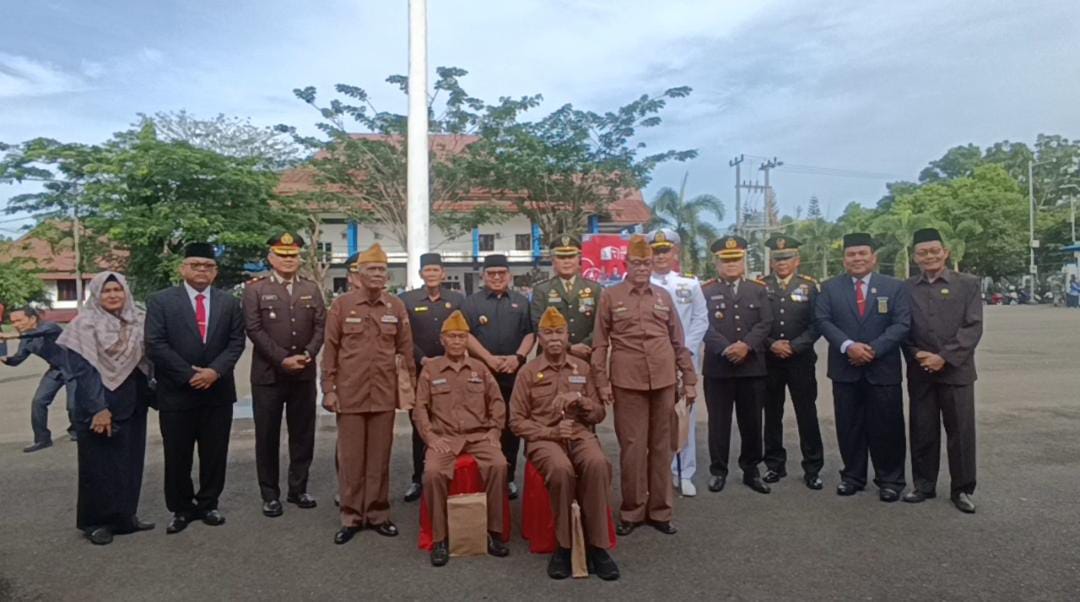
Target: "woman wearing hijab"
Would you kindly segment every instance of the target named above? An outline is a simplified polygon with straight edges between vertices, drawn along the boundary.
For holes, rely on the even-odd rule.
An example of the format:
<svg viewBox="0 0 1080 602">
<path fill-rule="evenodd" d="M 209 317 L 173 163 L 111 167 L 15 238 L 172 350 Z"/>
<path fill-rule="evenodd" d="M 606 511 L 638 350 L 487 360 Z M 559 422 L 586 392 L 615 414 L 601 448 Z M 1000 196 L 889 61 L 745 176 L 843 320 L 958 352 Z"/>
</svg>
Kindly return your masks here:
<svg viewBox="0 0 1080 602">
<path fill-rule="evenodd" d="M 102 272 L 89 283 L 89 300 L 56 342 L 67 350 L 66 373 L 74 388 L 74 416 L 77 432 L 79 483 L 77 513 L 77 525 L 94 545 L 105 545 L 112 542 L 113 535 L 153 529 L 153 524 L 140 521 L 136 514 L 142 481 L 145 451 L 147 410 L 151 394 L 148 383 L 149 365 L 144 357 L 143 312 L 136 308 L 124 277 L 113 272 Z"/>
</svg>

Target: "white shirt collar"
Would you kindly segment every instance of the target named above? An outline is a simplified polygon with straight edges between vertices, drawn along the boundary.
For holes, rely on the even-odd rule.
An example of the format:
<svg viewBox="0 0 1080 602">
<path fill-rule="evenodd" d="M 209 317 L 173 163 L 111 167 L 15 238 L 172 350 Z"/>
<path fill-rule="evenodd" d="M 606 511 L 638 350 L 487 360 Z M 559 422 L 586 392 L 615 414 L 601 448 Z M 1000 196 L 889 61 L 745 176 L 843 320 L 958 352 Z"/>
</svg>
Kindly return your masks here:
<svg viewBox="0 0 1080 602">
<path fill-rule="evenodd" d="M 872 275 L 872 272 L 867 274 L 861 278 L 850 277 L 852 285 L 854 286 L 856 281 L 861 280 L 864 284 L 864 286 L 869 287 L 870 280 Z"/>
<path fill-rule="evenodd" d="M 193 304 L 195 301 L 195 297 L 199 294 L 203 294 L 206 300 L 208 301 L 210 297 L 210 291 L 212 287 L 209 286 L 201 292 L 201 293 L 192 287 L 186 282 L 184 282 L 183 285 L 188 295 Z"/>
</svg>

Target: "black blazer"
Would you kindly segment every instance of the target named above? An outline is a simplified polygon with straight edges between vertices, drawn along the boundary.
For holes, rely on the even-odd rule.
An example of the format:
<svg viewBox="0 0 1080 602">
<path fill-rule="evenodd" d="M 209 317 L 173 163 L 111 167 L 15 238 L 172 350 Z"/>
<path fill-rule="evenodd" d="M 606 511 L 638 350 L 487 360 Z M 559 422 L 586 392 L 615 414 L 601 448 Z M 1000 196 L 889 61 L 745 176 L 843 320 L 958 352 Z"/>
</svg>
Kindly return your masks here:
<svg viewBox="0 0 1080 602">
<path fill-rule="evenodd" d="M 870 276 L 870 291 L 866 291 L 866 314 L 860 318 L 858 314 L 854 287 L 851 277 L 845 274 L 833 278 L 824 284 L 814 307 L 816 324 L 829 343 L 828 362 L 828 375 L 834 382 L 853 383 L 865 378 L 869 383 L 876 385 L 900 385 L 902 378 L 900 345 L 907 337 L 911 323 L 910 296 L 905 282 L 875 272 Z M 869 344 L 874 350 L 875 358 L 869 365 L 858 367 L 851 365 L 847 356 L 840 351 L 841 344 L 848 340 Z"/>
<path fill-rule="evenodd" d="M 194 310 L 184 285 L 158 291 L 148 299 L 145 335 L 149 356 L 155 367 L 157 405 L 159 411 L 188 410 L 204 406 L 234 403 L 237 399 L 234 375 L 234 368 L 245 347 L 244 322 L 240 302 L 227 292 L 216 288 L 211 289 L 209 320 L 206 344 L 202 342 L 196 323 Z M 194 374 L 193 366 L 213 368 L 221 377 L 211 388 L 202 391 L 191 388 L 188 382 Z"/>
<path fill-rule="evenodd" d="M 709 326 L 704 337 L 705 352 L 703 358 L 703 373 L 707 378 L 766 377 L 765 341 L 771 329 L 774 318 L 766 289 L 763 285 L 751 280 L 743 280 L 739 283 L 737 295 L 733 295 L 729 284 L 718 280 L 709 280 L 702 288 L 709 310 Z M 722 352 L 731 344 L 741 340 L 750 347 L 750 353 L 741 364 L 735 365 L 722 356 Z"/>
</svg>

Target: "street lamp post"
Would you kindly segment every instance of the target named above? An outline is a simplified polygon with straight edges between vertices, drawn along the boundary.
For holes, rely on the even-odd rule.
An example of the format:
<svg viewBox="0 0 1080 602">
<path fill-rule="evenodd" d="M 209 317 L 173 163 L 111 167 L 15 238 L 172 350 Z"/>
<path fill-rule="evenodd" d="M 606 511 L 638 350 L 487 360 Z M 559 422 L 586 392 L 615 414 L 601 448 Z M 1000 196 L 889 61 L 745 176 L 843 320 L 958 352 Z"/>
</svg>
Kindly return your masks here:
<svg viewBox="0 0 1080 602">
<path fill-rule="evenodd" d="M 1037 276 L 1037 266 L 1035 256 L 1035 251 L 1039 243 L 1035 238 L 1035 206 L 1033 172 L 1033 167 L 1039 164 L 1029 158 L 1028 165 L 1029 210 L 1029 248 L 1030 254 L 1029 275 L 1030 279 L 1029 292 L 1029 301 L 1033 302 L 1035 299 L 1035 291 L 1036 287 L 1035 283 Z"/>
<path fill-rule="evenodd" d="M 408 90 L 407 145 L 407 271 L 406 278 L 409 288 L 416 288 L 424 284 L 420 278 L 420 256 L 429 251 L 429 196 L 427 66 L 426 30 L 427 22 L 426 0 L 409 0 L 409 67 Z"/>
</svg>

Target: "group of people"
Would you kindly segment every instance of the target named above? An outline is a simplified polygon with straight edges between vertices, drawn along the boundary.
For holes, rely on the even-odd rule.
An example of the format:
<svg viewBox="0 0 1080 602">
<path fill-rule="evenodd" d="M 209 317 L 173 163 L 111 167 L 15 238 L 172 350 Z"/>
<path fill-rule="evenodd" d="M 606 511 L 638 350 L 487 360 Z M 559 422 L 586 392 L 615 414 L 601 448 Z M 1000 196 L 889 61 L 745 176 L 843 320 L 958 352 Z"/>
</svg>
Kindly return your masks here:
<svg viewBox="0 0 1080 602">
<path fill-rule="evenodd" d="M 494 556 L 507 556 L 503 498 L 518 496 L 515 478 L 522 439 L 525 459 L 541 474 L 550 495 L 558 545 L 546 568 L 552 579 L 571 576 L 571 505 L 578 504 L 590 571 L 605 579 L 618 579 L 619 569 L 607 551 L 611 468 L 594 430 L 612 405 L 619 452 L 621 498 L 615 530 L 623 538 L 643 524 L 672 535 L 674 491 L 696 496 L 695 408 L 700 374 L 708 413 L 709 491 L 721 492 L 726 484 L 733 412 L 741 439 L 738 463 L 744 485 L 763 495 L 788 474 L 782 424 L 788 390 L 796 416 L 805 486 L 820 491 L 824 454 L 817 414 L 814 342 L 825 336 L 842 466 L 837 494 L 851 496 L 866 487 L 869 455 L 881 501 L 898 501 L 905 488 L 906 445 L 900 357 L 906 356 L 914 488 L 901 499 L 914 504 L 936 496 L 942 421 L 945 425 L 953 502 L 963 512 L 975 511 L 974 351 L 983 330 L 978 279 L 947 269 L 948 252 L 937 230 L 919 230 L 912 243 L 920 274 L 905 282 L 876 273 L 875 243 L 868 234 L 844 235 L 844 274 L 821 284 L 799 272 L 799 240 L 780 235 L 770 238 L 770 274 L 761 280 L 746 278 L 747 240 L 727 235 L 711 245 L 719 278 L 704 283 L 674 270 L 681 243 L 676 232 L 664 228 L 629 240 L 624 281 L 605 289 L 581 276 L 581 242 L 572 235 L 556 236 L 550 250 L 555 277 L 536 285 L 530 299 L 514 291 L 508 258 L 494 253 L 482 261 L 483 289 L 467 297 L 445 287 L 441 256 L 431 252 L 420 257 L 423 287 L 394 296 L 387 292 L 388 259 L 378 244 L 347 259 L 350 290 L 326 308 L 317 284 L 299 277 L 302 237 L 284 232 L 268 241 L 270 274 L 246 284 L 241 301 L 213 286 L 218 268 L 210 244 L 188 244 L 180 271 L 183 283 L 150 296 L 145 315 L 135 305 L 123 276 L 106 271 L 90 282 L 87 306 L 58 338 L 54 367 L 72 392 L 72 419 L 79 446 L 79 526 L 94 544 L 108 544 L 115 535 L 154 527 L 136 517 L 145 445 L 147 407 L 157 407 L 163 437 L 168 533 L 178 533 L 195 521 L 217 526 L 226 522 L 217 505 L 224 483 L 235 390 L 234 368 L 249 337 L 254 347 L 251 371 L 257 473 L 264 515 L 280 517 L 279 442 L 282 417 L 288 425 L 287 502 L 304 509 L 318 505 L 306 489 L 314 446 L 318 379 L 324 408 L 335 415 L 340 545 L 366 527 L 391 538 L 399 533 L 390 516 L 389 473 L 395 410 L 411 410 L 413 475 L 404 500 L 424 499 L 433 523 L 432 565 L 449 562 L 447 499 L 458 456 L 469 453 L 477 463 L 487 494 L 487 551 Z M 198 490 L 192 480 L 193 453 L 199 453 Z"/>
</svg>

